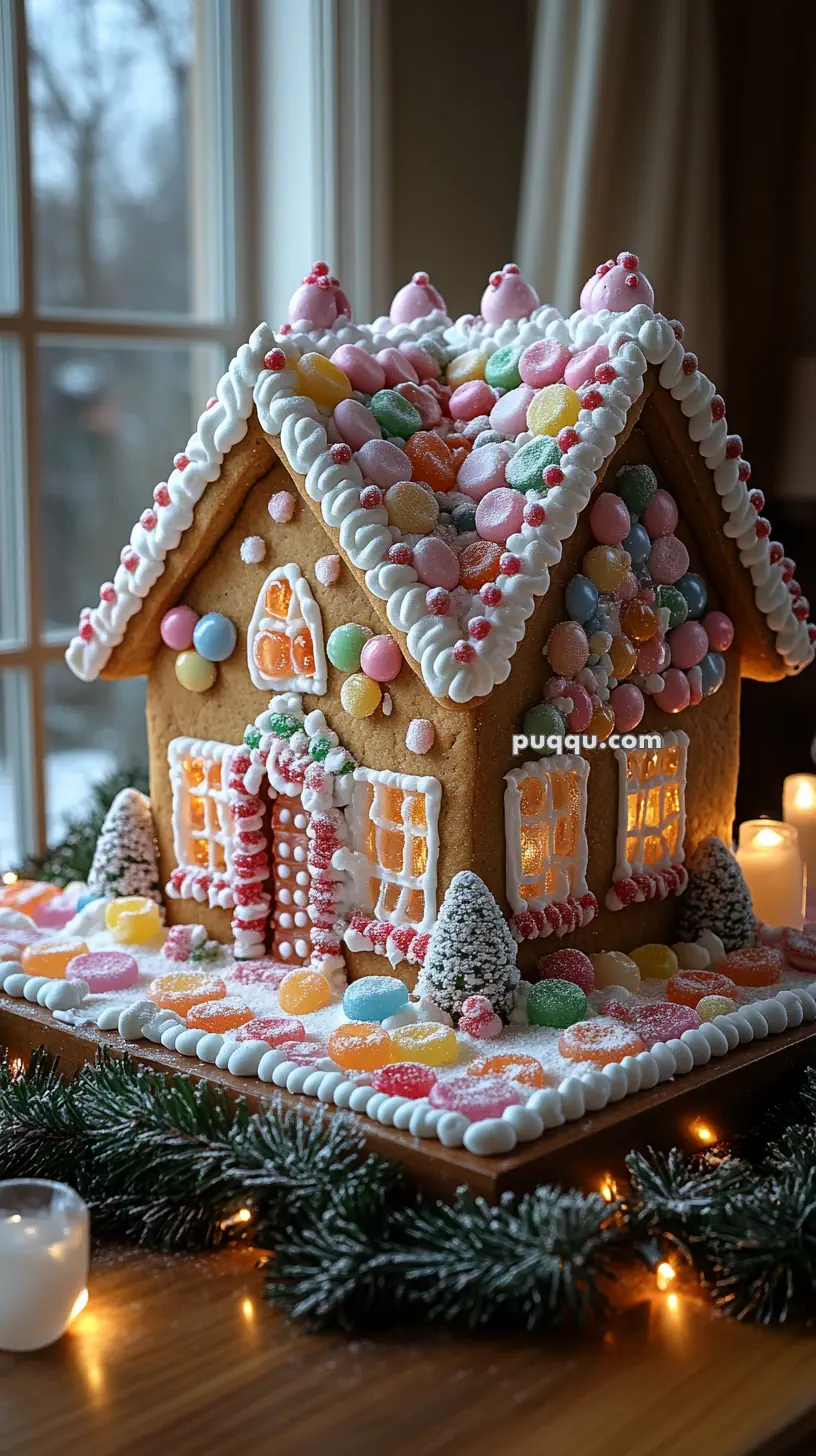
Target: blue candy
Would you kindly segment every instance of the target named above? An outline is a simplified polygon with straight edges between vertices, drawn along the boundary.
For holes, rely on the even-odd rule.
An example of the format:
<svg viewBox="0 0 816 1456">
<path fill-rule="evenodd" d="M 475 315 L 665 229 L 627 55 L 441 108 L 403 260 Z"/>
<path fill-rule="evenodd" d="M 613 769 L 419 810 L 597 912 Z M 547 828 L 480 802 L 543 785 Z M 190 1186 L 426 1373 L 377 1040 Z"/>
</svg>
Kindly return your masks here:
<svg viewBox="0 0 816 1456">
<path fill-rule="evenodd" d="M 726 664 L 724 656 L 718 652 L 708 651 L 699 663 L 701 675 L 701 690 L 704 698 L 717 692 L 724 682 L 726 671 Z"/>
<path fill-rule="evenodd" d="M 566 588 L 565 599 L 567 612 L 572 620 L 583 624 L 593 617 L 598 605 L 599 595 L 597 587 L 584 575 L 578 574 L 571 579 Z"/>
<path fill-rule="evenodd" d="M 458 534 L 462 534 L 475 531 L 476 527 L 476 506 L 462 504 L 455 507 L 452 514 L 453 523 Z"/>
<path fill-rule="evenodd" d="M 200 618 L 193 631 L 193 645 L 201 657 L 210 662 L 222 662 L 230 657 L 235 648 L 237 637 L 237 629 L 230 619 L 219 613 L 208 613 Z"/>
<path fill-rule="evenodd" d="M 76 903 L 76 907 L 77 913 L 83 909 L 88 905 L 93 903 L 97 900 L 101 898 L 94 893 L 88 893 L 79 897 Z"/>
<path fill-rule="evenodd" d="M 376 975 L 371 975 L 352 982 L 345 991 L 343 999 L 343 1008 L 348 1019 L 357 1021 L 380 1022 L 394 1014 L 409 1001 L 409 993 L 403 982 L 396 978 Z"/>
<path fill-rule="evenodd" d="M 681 577 L 675 584 L 687 602 L 689 609 L 689 616 L 692 620 L 700 618 L 705 613 L 708 599 L 707 586 L 702 577 L 694 573 L 688 572 Z"/>
<path fill-rule="evenodd" d="M 622 543 L 622 548 L 630 555 L 633 565 L 637 565 L 646 561 L 650 555 L 652 543 L 648 534 L 644 527 L 638 524 L 634 524 Z"/>
</svg>

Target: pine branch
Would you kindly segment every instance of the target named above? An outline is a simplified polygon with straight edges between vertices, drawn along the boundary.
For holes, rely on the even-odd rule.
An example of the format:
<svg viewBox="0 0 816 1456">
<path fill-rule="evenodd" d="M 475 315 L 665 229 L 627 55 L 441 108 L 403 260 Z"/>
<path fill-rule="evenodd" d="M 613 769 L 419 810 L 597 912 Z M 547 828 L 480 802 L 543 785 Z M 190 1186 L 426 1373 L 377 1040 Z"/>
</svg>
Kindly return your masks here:
<svg viewBox="0 0 816 1456">
<path fill-rule="evenodd" d="M 716 1304 L 732 1317 L 769 1324 L 797 1320 L 811 1324 L 816 1318 L 816 1166 L 804 1170 L 796 1165 L 752 1189 L 750 1194 L 715 1206 L 708 1224 L 710 1271 L 708 1280 Z"/>
<path fill-rule="evenodd" d="M 695 1246 L 705 1237 L 713 1205 L 726 1204 L 733 1197 L 749 1193 L 753 1185 L 749 1169 L 736 1159 L 725 1159 L 712 1166 L 699 1157 L 688 1157 L 675 1148 L 665 1155 L 649 1148 L 644 1152 L 631 1151 L 626 1160 L 631 1182 L 631 1197 L 628 1201 L 627 1214 L 632 1232 L 656 1239 L 670 1239 L 692 1260 Z"/>
<path fill-rule="evenodd" d="M 42 1051 L 35 1051 L 25 1072 L 17 1075 L 12 1074 L 7 1054 L 0 1062 L 0 1178 L 29 1177 L 46 1178 L 69 1183 L 82 1194 L 88 1189 L 91 1173 L 91 1152 L 81 1108 L 74 1084 L 68 1083 L 58 1074 L 58 1064 Z"/>
</svg>

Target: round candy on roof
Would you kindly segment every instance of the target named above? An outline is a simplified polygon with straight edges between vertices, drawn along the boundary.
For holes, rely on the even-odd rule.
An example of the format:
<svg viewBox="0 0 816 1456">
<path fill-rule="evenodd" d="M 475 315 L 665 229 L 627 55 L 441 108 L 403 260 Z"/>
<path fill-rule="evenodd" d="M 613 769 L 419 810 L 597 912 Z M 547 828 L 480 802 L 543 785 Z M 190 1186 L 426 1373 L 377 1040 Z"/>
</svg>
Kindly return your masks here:
<svg viewBox="0 0 816 1456">
<path fill-rule="evenodd" d="M 380 391 L 371 398 L 370 407 L 381 428 L 386 434 L 400 437 L 406 440 L 423 427 L 421 418 L 416 408 L 394 390 L 386 389 Z"/>
<path fill-rule="evenodd" d="M 193 646 L 200 656 L 209 662 L 222 662 L 229 658 L 234 650 L 237 640 L 237 630 L 233 622 L 223 614 L 212 612 L 201 617 L 194 628 L 193 637 Z"/>
<path fill-rule="evenodd" d="M 174 651 L 183 651 L 190 649 L 193 644 L 193 633 L 200 616 L 190 607 L 182 605 L 172 608 L 163 615 L 160 626 L 160 634 L 163 642 Z"/>
<path fill-rule="evenodd" d="M 418 319 L 425 318 L 435 311 L 446 313 L 446 303 L 440 292 L 431 284 L 429 275 L 422 270 L 413 274 L 411 281 L 398 290 L 392 301 L 389 312 L 392 324 L 409 324 Z"/>
<path fill-rule="evenodd" d="M 701 618 L 706 610 L 708 598 L 708 592 L 706 584 L 702 577 L 698 574 L 686 571 L 675 583 L 677 589 L 685 599 L 688 607 L 688 616 L 695 620 Z"/>
<path fill-rule="evenodd" d="M 554 437 L 546 435 L 540 435 L 521 447 L 507 462 L 505 472 L 507 484 L 523 492 L 533 489 L 543 489 L 543 472 L 548 466 L 559 464 L 561 452 Z"/>
</svg>

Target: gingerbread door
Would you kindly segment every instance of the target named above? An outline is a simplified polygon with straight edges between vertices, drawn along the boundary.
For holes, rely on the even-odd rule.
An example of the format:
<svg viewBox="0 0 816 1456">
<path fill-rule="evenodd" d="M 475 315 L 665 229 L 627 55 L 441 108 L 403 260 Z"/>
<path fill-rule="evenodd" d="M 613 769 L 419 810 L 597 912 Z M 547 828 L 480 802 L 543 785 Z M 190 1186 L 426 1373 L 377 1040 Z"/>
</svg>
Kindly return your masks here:
<svg viewBox="0 0 816 1456">
<path fill-rule="evenodd" d="M 311 953 L 310 922 L 307 911 L 310 879 L 307 864 L 308 841 L 306 831 L 309 818 L 299 799 L 281 795 L 273 801 L 271 810 L 274 901 L 272 916 L 272 954 L 274 958 L 294 966 L 306 963 Z"/>
</svg>

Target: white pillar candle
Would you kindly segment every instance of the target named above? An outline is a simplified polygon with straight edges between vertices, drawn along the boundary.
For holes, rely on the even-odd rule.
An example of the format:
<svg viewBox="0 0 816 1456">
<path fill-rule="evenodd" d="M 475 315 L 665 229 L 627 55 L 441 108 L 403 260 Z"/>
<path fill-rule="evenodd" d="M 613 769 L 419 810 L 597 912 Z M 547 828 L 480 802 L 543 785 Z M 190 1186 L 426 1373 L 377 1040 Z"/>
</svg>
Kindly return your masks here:
<svg viewBox="0 0 816 1456">
<path fill-rule="evenodd" d="M 89 1263 L 89 1217 L 87 1205 L 69 1186 L 44 1180 L 13 1180 L 0 1183 L 0 1349 L 10 1351 L 31 1351 L 50 1345 L 63 1334 L 87 1287 Z"/>
<path fill-rule="evenodd" d="M 805 875 L 799 848 L 797 830 L 791 825 L 765 818 L 743 822 L 739 828 L 739 841 L 736 857 L 751 894 L 754 911 L 759 919 L 774 927 L 787 926 L 801 928 L 804 919 Z"/>
<path fill-rule="evenodd" d="M 816 885 L 816 774 L 795 774 L 785 778 L 783 788 L 783 820 L 798 830 L 800 850 L 810 886 Z"/>
</svg>

